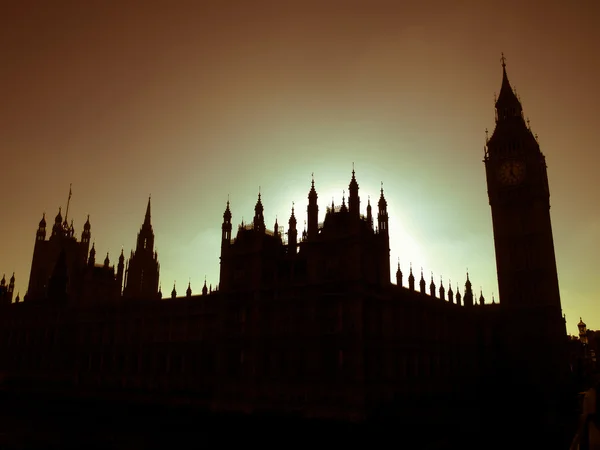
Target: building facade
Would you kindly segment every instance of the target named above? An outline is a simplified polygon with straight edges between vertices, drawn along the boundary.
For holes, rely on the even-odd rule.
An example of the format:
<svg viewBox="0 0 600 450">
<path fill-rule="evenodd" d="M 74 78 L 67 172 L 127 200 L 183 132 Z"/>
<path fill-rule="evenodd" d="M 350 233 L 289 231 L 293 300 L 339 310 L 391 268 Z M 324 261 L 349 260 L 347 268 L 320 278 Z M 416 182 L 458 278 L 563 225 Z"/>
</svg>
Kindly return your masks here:
<svg viewBox="0 0 600 450">
<path fill-rule="evenodd" d="M 0 314 L 0 369 L 11 386 L 56 386 L 81 394 L 110 389 L 125 397 L 143 392 L 158 399 L 184 398 L 210 410 L 251 412 L 268 411 L 312 417 L 360 420 L 386 408 L 411 421 L 461 422 L 467 413 L 473 424 L 482 419 L 482 411 L 498 419 L 503 414 L 481 403 L 482 392 L 502 405 L 504 397 L 535 393 L 537 399 L 549 399 L 565 382 L 568 373 L 565 324 L 561 309 L 549 211 L 549 193 L 544 156 L 523 118 L 521 105 L 510 86 L 504 64 L 502 88 L 496 104 L 496 129 L 487 144 L 485 165 L 493 223 L 501 303 L 486 303 L 482 294 L 477 299 L 467 273 L 462 293 L 420 276 L 417 282 L 411 267 L 406 288 L 398 265 L 395 284 L 390 282 L 389 226 L 386 201 L 382 187 L 375 215 L 368 201 L 365 216 L 360 213 L 359 187 L 354 169 L 350 178 L 348 204 L 328 206 L 323 224 L 318 222 L 318 196 L 314 181 L 309 188 L 306 230 L 298 230 L 293 206 L 285 236 L 276 220 L 272 230 L 266 227 L 260 193 L 252 223 L 238 225 L 235 237 L 229 201 L 223 214 L 219 287 L 209 291 L 205 284 L 200 295 L 193 295 L 189 284 L 186 296 L 162 299 L 158 286 L 159 267 L 150 220 L 150 201 L 138 240 L 124 272 L 122 255 L 116 276 L 107 259 L 101 268 L 94 264 L 94 246 L 89 252 L 90 228 L 88 220 L 80 243 L 58 213 L 49 242 L 45 240 L 45 219 L 38 230 L 27 302 L 2 306 Z M 95 277 L 89 269 L 110 273 L 102 298 L 91 299 L 81 294 Z M 120 291 L 125 272 L 125 289 Z"/>
</svg>

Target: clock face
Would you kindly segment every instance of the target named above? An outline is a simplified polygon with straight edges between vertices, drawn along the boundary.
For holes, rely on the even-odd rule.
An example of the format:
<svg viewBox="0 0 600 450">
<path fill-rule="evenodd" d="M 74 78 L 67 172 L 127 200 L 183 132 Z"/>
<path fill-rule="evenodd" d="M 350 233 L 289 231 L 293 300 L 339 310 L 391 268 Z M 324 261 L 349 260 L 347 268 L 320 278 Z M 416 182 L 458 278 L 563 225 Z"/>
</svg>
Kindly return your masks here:
<svg viewBox="0 0 600 450">
<path fill-rule="evenodd" d="M 525 176 L 525 165 L 522 161 L 514 160 L 505 161 L 500 167 L 498 174 L 499 181 L 507 185 L 516 185 L 522 182 Z"/>
</svg>

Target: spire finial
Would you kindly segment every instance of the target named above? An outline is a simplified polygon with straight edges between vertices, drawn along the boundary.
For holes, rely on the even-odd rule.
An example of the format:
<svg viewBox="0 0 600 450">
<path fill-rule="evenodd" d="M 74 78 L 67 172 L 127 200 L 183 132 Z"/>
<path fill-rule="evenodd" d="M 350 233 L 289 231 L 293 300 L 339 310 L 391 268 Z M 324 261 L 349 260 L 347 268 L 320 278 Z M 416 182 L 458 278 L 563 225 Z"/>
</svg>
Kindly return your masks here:
<svg viewBox="0 0 600 450">
<path fill-rule="evenodd" d="M 506 59 L 503 52 L 501 54 L 501 61 L 503 69 L 506 67 Z"/>
</svg>

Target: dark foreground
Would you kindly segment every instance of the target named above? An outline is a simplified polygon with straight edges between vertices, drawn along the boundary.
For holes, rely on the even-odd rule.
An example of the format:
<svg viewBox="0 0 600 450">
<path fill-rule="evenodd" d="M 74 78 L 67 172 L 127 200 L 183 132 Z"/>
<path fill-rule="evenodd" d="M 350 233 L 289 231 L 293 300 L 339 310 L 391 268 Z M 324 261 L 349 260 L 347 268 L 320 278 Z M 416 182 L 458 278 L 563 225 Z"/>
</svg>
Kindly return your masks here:
<svg viewBox="0 0 600 450">
<path fill-rule="evenodd" d="M 47 395 L 32 397 L 6 391 L 0 393 L 0 449 L 61 449 L 68 448 L 140 450 L 221 447 L 231 443 L 262 447 L 278 447 L 317 446 L 366 443 L 372 448 L 465 449 L 517 449 L 522 448 L 567 449 L 572 435 L 572 424 L 548 427 L 524 419 L 528 415 L 518 415 L 503 424 L 490 420 L 483 420 L 484 425 L 472 426 L 479 419 L 468 415 L 464 417 L 449 417 L 446 423 L 415 423 L 408 417 L 377 417 L 360 424 L 310 420 L 264 414 L 251 416 L 214 414 L 188 406 L 143 405 L 123 402 L 118 404 L 97 399 L 93 401 L 59 398 Z"/>
</svg>

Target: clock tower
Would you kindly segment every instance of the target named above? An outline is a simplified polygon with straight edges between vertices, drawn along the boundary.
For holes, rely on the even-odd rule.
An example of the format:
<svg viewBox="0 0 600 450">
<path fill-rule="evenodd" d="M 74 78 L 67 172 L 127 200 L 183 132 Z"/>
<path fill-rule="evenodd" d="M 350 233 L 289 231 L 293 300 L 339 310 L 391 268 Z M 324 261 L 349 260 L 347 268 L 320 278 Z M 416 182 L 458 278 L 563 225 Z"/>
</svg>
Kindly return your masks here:
<svg viewBox="0 0 600 450">
<path fill-rule="evenodd" d="M 488 141 L 484 160 L 486 171 L 489 201 L 491 207 L 500 299 L 500 303 L 508 307 L 555 307 L 560 313 L 561 307 L 550 214 L 549 189 L 545 157 L 541 151 L 537 140 L 523 117 L 522 107 L 508 80 L 504 56 L 502 60 L 503 74 L 501 90 L 496 102 L 496 127 Z"/>
<path fill-rule="evenodd" d="M 487 142 L 484 162 L 486 173 L 489 202 L 491 209 L 501 310 L 504 324 L 502 331 L 505 355 L 509 356 L 511 377 L 518 377 L 530 386 L 544 380 L 550 383 L 559 383 L 566 366 L 564 347 L 566 343 L 566 328 L 562 312 L 550 214 L 549 188 L 545 156 L 541 151 L 537 139 L 524 119 L 521 102 L 509 84 L 504 56 L 502 60 L 502 86 L 496 102 L 496 125 L 492 135 Z"/>
</svg>

